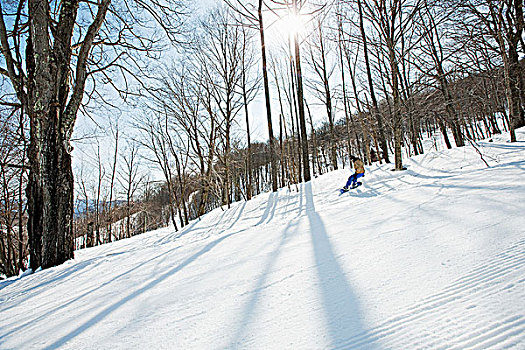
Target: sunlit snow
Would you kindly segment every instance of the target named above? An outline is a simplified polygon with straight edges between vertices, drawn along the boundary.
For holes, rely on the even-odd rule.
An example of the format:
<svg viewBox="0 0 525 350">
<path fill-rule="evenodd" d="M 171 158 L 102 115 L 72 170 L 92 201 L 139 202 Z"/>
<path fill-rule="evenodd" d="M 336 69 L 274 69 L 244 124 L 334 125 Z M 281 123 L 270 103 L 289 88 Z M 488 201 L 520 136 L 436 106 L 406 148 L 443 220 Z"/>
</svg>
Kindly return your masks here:
<svg viewBox="0 0 525 350">
<path fill-rule="evenodd" d="M 404 160 L 408 171 L 392 173 L 390 164 L 369 166 L 362 186 L 341 196 L 338 191 L 351 171 L 345 169 L 323 175 L 309 183 L 259 196 L 248 202 L 235 203 L 230 210 L 217 209 L 177 233 L 167 228 L 109 244 L 76 252 L 76 259 L 54 268 L 0 282 L 0 349 L 406 349 L 525 348 L 525 142 L 509 143 L 507 134 L 491 142 L 479 142 L 480 148 L 490 166 L 486 167 L 472 146 L 430 153 Z M 525 140 L 523 128 L 518 135 L 519 140 Z"/>
</svg>

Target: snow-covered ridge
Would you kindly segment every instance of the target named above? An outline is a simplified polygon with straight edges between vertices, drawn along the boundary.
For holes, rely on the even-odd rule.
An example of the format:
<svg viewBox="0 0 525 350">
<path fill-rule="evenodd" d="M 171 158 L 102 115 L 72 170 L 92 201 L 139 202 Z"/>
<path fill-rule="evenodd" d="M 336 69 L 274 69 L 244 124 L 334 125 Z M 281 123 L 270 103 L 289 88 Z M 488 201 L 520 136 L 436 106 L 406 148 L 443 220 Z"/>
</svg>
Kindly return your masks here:
<svg viewBox="0 0 525 350">
<path fill-rule="evenodd" d="M 476 150 L 470 146 L 435 152 L 405 160 L 408 171 L 392 173 L 390 165 L 369 166 L 362 186 L 341 196 L 338 191 L 351 172 L 345 169 L 323 175 L 310 183 L 259 196 L 248 202 L 235 203 L 230 210 L 216 209 L 178 233 L 163 229 L 113 243 L 76 252 L 76 259 L 63 265 L 21 278 L 0 282 L 0 349 L 232 349 L 319 349 L 516 348 L 525 347 L 525 142 L 507 143 L 504 136 L 491 142 L 479 142 L 479 148 L 490 167 L 486 167 Z M 518 140 L 525 140 L 523 128 L 518 135 Z"/>
</svg>

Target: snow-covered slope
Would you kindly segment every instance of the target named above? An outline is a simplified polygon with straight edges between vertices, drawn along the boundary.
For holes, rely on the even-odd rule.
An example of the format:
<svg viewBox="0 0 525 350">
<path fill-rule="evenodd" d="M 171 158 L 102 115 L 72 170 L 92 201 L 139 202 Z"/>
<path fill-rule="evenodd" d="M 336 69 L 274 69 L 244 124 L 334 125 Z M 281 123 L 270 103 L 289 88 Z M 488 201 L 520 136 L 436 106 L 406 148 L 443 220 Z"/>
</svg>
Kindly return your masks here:
<svg viewBox="0 0 525 350">
<path fill-rule="evenodd" d="M 406 160 L 407 172 L 392 172 L 387 165 L 369 167 L 362 187 L 340 196 L 337 190 L 351 173 L 347 169 L 324 175 L 307 184 L 258 197 L 249 202 L 235 203 L 230 210 L 215 210 L 178 233 L 164 229 L 110 244 L 77 252 L 76 259 L 61 266 L 0 284 L 0 349 L 7 349 L 319 349 L 516 348 L 525 349 L 525 142 L 511 143 L 495 140 L 481 143 L 481 149 L 491 168 L 486 167 L 472 147 L 430 153 Z M 522 129 L 518 139 L 525 140 Z"/>
</svg>

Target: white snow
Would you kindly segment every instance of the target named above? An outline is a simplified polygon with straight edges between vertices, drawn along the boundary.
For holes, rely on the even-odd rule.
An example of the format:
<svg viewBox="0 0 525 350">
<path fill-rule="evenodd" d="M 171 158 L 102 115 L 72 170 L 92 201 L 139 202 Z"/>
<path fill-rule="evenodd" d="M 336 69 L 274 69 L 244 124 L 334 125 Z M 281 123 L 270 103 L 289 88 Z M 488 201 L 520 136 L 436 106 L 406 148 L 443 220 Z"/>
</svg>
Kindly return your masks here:
<svg viewBox="0 0 525 350">
<path fill-rule="evenodd" d="M 282 189 L 276 193 L 261 195 L 248 202 L 235 203 L 230 210 L 217 209 L 178 233 L 163 229 L 110 244 L 76 252 L 76 259 L 59 266 L 23 277 L 0 282 L 0 349 L 275 349 L 482 349 L 525 348 L 525 142 L 507 143 L 505 135 L 491 143 L 479 142 L 490 168 L 486 167 L 472 146 L 435 152 L 405 160 L 408 171 L 391 172 L 392 165 L 369 166 L 362 187 L 342 195 L 337 192 L 351 172 L 346 169 L 326 174 L 292 192 Z M 525 141 L 525 132 L 522 128 L 517 139 Z"/>
</svg>

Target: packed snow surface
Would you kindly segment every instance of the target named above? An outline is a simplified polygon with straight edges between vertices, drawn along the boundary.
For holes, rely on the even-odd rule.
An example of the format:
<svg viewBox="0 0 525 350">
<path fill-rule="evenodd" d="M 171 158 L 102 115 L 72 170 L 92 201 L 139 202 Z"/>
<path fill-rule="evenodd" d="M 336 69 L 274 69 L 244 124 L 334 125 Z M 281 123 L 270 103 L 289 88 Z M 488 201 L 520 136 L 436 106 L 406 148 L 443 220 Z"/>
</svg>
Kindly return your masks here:
<svg viewBox="0 0 525 350">
<path fill-rule="evenodd" d="M 76 252 L 76 258 L 62 265 L 20 278 L 0 282 L 0 349 L 428 349 L 525 349 L 525 142 L 508 143 L 506 135 L 491 142 L 479 142 L 479 148 L 490 167 L 486 166 L 472 146 L 432 152 L 405 160 L 406 172 L 391 172 L 392 165 L 369 166 L 362 186 L 341 196 L 338 191 L 350 173 L 348 169 L 328 173 L 300 186 L 260 195 L 248 202 L 235 203 L 227 210 L 217 209 L 178 232 L 167 228 L 110 244 Z M 525 141 L 524 130 L 517 137 Z"/>
</svg>

